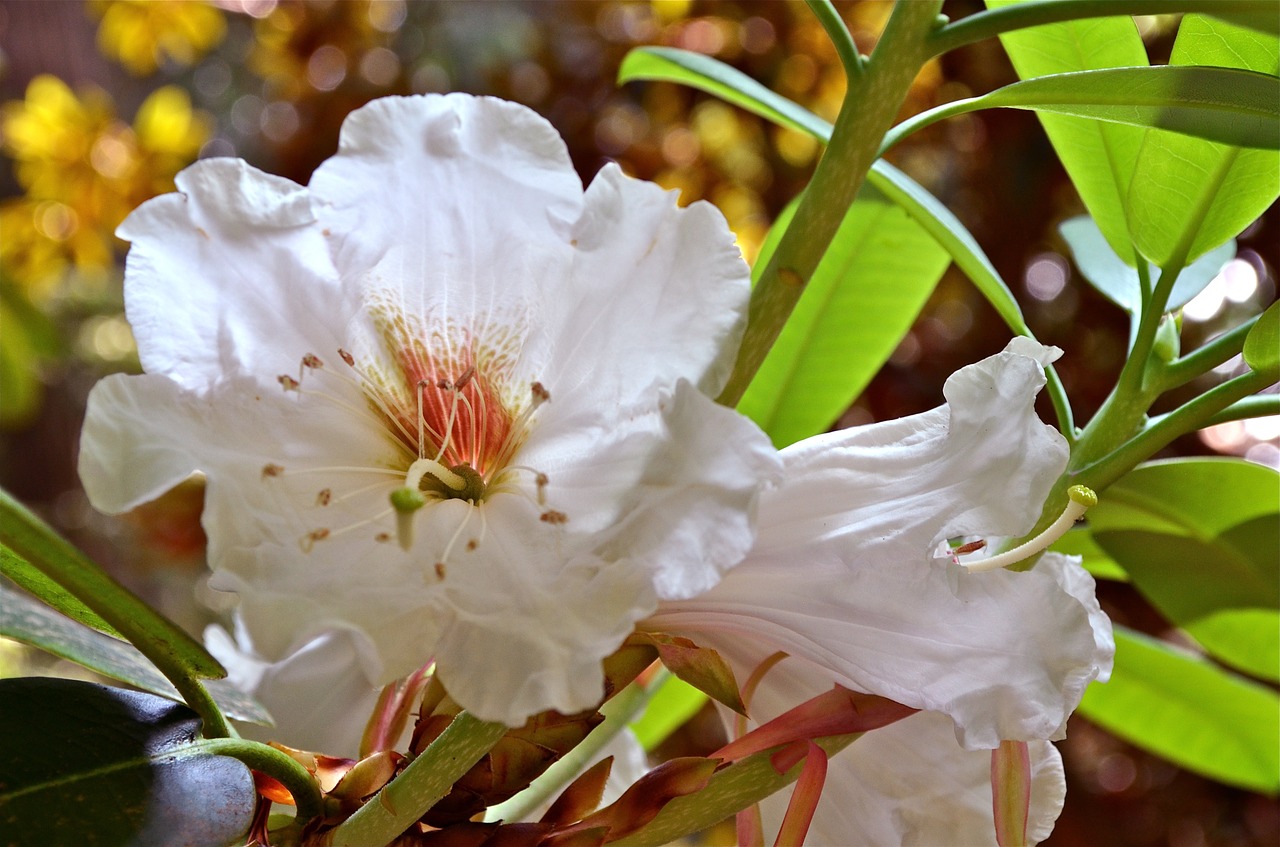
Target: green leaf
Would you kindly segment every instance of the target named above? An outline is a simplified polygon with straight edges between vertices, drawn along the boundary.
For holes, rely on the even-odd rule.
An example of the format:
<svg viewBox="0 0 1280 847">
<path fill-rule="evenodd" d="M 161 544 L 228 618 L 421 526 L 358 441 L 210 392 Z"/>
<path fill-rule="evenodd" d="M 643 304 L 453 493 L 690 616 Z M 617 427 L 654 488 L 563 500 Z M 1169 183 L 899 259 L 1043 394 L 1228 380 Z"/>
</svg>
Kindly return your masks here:
<svg viewBox="0 0 1280 847">
<path fill-rule="evenodd" d="M 706 694 L 672 674 L 665 680 L 654 694 L 642 716 L 630 724 L 630 728 L 646 752 L 652 751 L 699 711 L 709 699 Z"/>
<path fill-rule="evenodd" d="M 136 648 L 126 642 L 101 633 L 73 621 L 32 598 L 0 582 L 0 635 L 38 648 L 100 674 L 160 696 L 176 700 L 181 699 L 176 689 Z M 223 679 L 209 682 L 209 692 L 225 714 L 238 720 L 269 726 L 272 722 L 269 714 L 258 702 Z"/>
<path fill-rule="evenodd" d="M 1274 36 L 1280 35 L 1280 15 L 1275 8 L 1258 11 L 1248 10 L 1223 10 L 1209 9 L 1205 13 L 1238 27 L 1251 29 Z"/>
<path fill-rule="evenodd" d="M 174 667 L 180 667 L 195 675 L 211 678 L 225 677 L 225 671 L 200 643 L 152 609 L 148 605 L 117 582 L 4 491 L 0 491 L 0 542 L 58 584 L 156 661 L 148 648 L 157 651 Z"/>
<path fill-rule="evenodd" d="M 1280 790 L 1280 699 L 1274 691 L 1223 670 L 1202 659 L 1118 625 L 1115 630 L 1117 648 L 1113 675 L 1109 683 L 1091 685 L 1086 691 L 1078 713 L 1112 733 L 1192 771 L 1231 785 L 1273 794 Z"/>
<path fill-rule="evenodd" d="M 636 81 L 667 81 L 681 84 L 709 93 L 779 125 L 826 140 L 830 137 L 831 125 L 791 101 L 775 93 L 736 69 L 706 55 L 675 48 L 646 46 L 636 48 L 629 52 L 620 66 L 617 80 L 619 84 Z"/>
<path fill-rule="evenodd" d="M 1270 468 L 1236 459 L 1179 459 L 1143 465 L 1107 489 L 1088 517 L 1094 541 L 1129 574 L 1133 584 L 1173 623 L 1189 631 L 1215 658 L 1266 678 L 1274 678 L 1280 670 L 1260 664 L 1267 655 L 1280 652 L 1280 628 L 1256 627 L 1257 615 L 1250 614 L 1236 619 L 1222 618 L 1224 612 L 1261 610 L 1274 613 L 1280 610 L 1280 563 L 1275 551 L 1280 548 L 1280 475 Z"/>
<path fill-rule="evenodd" d="M 1129 207 L 1126 198 L 1144 131 L 1133 126 L 1062 115 L 1040 114 L 1039 118 L 1057 154 L 1087 208 L 1115 253 L 1131 264 L 1135 259 L 1128 225 Z M 1145 48 L 1132 17 L 1114 17 L 1071 21 L 1001 34 L 1000 39 L 1019 76 L 1024 80 L 1054 74 L 1109 68 L 1132 68 L 1148 64 Z M 989 9 L 1010 5 L 1015 0 L 987 0 Z"/>
<path fill-rule="evenodd" d="M 1138 272 L 1115 254 L 1090 217 L 1083 215 L 1066 220 L 1058 228 L 1071 251 L 1072 257 L 1081 273 L 1099 292 L 1130 313 L 1137 313 L 1141 307 L 1141 286 Z M 1172 311 L 1184 305 L 1201 292 L 1236 254 L 1236 245 L 1233 238 L 1198 259 L 1179 274 L 1166 307 L 1166 311 Z M 1149 278 L 1155 280 L 1159 275 L 1159 268 L 1149 264 Z"/>
<path fill-rule="evenodd" d="M 770 435 L 776 446 L 782 447 L 828 429 L 876 374 L 910 328 L 949 263 L 948 255 L 921 226 L 873 186 L 866 186 L 847 214 L 787 323 L 737 407 Z"/>
<path fill-rule="evenodd" d="M 1242 353 L 1245 362 L 1255 371 L 1274 370 L 1280 366 L 1280 301 L 1268 307 L 1246 337 Z"/>
<path fill-rule="evenodd" d="M 75 621 L 112 636 L 123 638 L 111 625 L 38 569 L 0 543 L 0 573 L 35 596 L 39 597 L 49 606 Z"/>
<path fill-rule="evenodd" d="M 199 739 L 200 718 L 188 708 L 161 697 L 70 680 L 36 678 L 0 680 L 0 724 L 8 728 L 0 737 L 0 820 L 5 821 L 5 843 L 19 847 L 47 847 L 51 845 L 133 845 L 137 847 L 168 847 L 184 844 L 214 847 L 242 842 L 253 815 L 256 797 L 251 771 L 237 760 L 204 752 Z"/>
<path fill-rule="evenodd" d="M 1280 682 L 1280 621 L 1280 611 L 1257 608 L 1233 609 L 1212 612 L 1185 625 L 1184 630 L 1216 658 L 1241 671 L 1274 683 Z"/>
<path fill-rule="evenodd" d="M 29 422 L 39 407 L 44 390 L 39 371 L 41 360 L 57 355 L 59 348 L 59 340 L 56 329 L 48 317 L 28 301 L 14 282 L 6 276 L 0 276 L 0 325 L 5 328 L 0 334 L 0 424 L 14 426 Z"/>
<path fill-rule="evenodd" d="M 946 104 L 920 114 L 898 125 L 887 137 L 884 146 L 889 148 L 907 135 L 946 118 L 987 108 L 1016 108 L 1142 127 L 1152 127 L 1231 145 L 1280 150 L 1280 79 L 1250 71 L 1211 67 L 1140 67 L 1080 71 L 1033 78 L 1000 88 L 985 95 Z"/>
<path fill-rule="evenodd" d="M 1192 261 L 1242 231 L 1280 195 L 1280 158 L 1274 151 L 1240 148 L 1155 129 L 1146 131 L 1129 186 L 1132 237 L 1143 255 L 1162 267 L 1171 262 Z M 1241 28 L 1201 15 L 1188 15 L 1183 18 L 1170 60 L 1172 66 L 1206 65 L 1240 68 L 1274 76 L 1280 67 L 1280 42 L 1254 30 Z M 1280 128 L 1273 126 L 1272 133 L 1280 133 Z"/>
<path fill-rule="evenodd" d="M 1096 544 L 1087 528 L 1083 526 L 1076 526 L 1070 530 L 1049 548 L 1054 552 L 1081 557 L 1083 566 L 1094 578 L 1123 582 L 1129 582 L 1129 576 L 1120 565 Z"/>
</svg>

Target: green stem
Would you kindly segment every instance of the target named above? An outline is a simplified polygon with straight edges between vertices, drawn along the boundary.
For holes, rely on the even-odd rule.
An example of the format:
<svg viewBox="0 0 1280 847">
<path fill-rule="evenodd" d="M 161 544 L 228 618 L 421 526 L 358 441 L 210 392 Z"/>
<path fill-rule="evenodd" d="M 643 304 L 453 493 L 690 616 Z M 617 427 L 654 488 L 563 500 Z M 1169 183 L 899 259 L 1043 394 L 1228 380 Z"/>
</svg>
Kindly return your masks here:
<svg viewBox="0 0 1280 847">
<path fill-rule="evenodd" d="M 1232 404 L 1210 418 L 1207 422 L 1208 426 L 1234 421 L 1273 415 L 1280 415 L 1280 394 L 1266 394 L 1247 397 Z"/>
<path fill-rule="evenodd" d="M 848 92 L 832 132 L 832 137 L 790 225 L 757 282 L 751 296 L 747 327 L 735 366 L 718 402 L 734 407 L 744 393 L 811 278 L 864 181 L 879 144 L 897 114 L 914 79 L 925 60 L 924 44 L 942 0 L 911 0 L 896 5 L 871 58 L 864 64 L 862 73 L 850 79 Z"/>
<path fill-rule="evenodd" d="M 806 0 L 811 12 L 815 15 L 833 43 L 844 69 L 847 78 L 852 79 L 863 72 L 863 60 L 849 30 L 830 0 Z"/>
<path fill-rule="evenodd" d="M 1180 436 L 1207 426 L 1220 413 L 1275 381 L 1276 374 L 1251 371 L 1217 386 L 1174 411 L 1156 418 L 1138 434 L 1102 458 L 1071 474 L 1072 484 L 1083 484 L 1100 491 Z"/>
<path fill-rule="evenodd" d="M 297 761 L 283 752 L 266 744 L 240 739 L 219 738 L 206 740 L 198 745 L 202 751 L 237 759 L 252 769 L 263 773 L 279 781 L 292 794 L 297 810 L 297 820 L 304 823 L 323 814 L 323 801 L 321 791 L 314 777 Z"/>
<path fill-rule="evenodd" d="M 449 792 L 454 783 L 470 770 L 508 731 L 502 723 L 481 721 L 462 711 L 437 739 L 402 772 L 333 832 L 332 847 L 380 847 L 393 841 Z"/>
<path fill-rule="evenodd" d="M 651 822 L 638 831 L 616 841 L 609 842 L 612 847 L 658 847 L 708 827 L 780 790 L 796 780 L 803 765 L 798 763 L 784 774 L 778 774 L 769 760 L 775 749 L 756 754 L 715 773 L 707 787 L 697 793 L 677 798 L 668 803 Z M 829 755 L 833 755 L 861 737 L 861 732 L 855 734 L 814 739 Z"/>
<path fill-rule="evenodd" d="M 484 818 L 489 821 L 523 821 L 530 813 L 573 779 L 588 766 L 592 759 L 642 712 L 661 683 L 670 675 L 664 668 L 648 686 L 633 683 L 600 708 L 606 719 L 577 746 L 531 783 L 528 788 L 505 802 L 489 808 Z"/>
<path fill-rule="evenodd" d="M 1261 315 L 1252 318 L 1206 343 L 1191 353 L 1171 363 L 1162 370 L 1158 383 L 1158 390 L 1164 392 L 1182 385 L 1224 363 L 1242 351 L 1246 337 Z"/>
<path fill-rule="evenodd" d="M 928 43 L 931 56 L 1014 30 L 1086 18 L 1201 12 L 1238 12 L 1275 13 L 1279 7 L 1273 0 L 1043 0 L 979 12 L 945 26 L 933 33 Z"/>
</svg>

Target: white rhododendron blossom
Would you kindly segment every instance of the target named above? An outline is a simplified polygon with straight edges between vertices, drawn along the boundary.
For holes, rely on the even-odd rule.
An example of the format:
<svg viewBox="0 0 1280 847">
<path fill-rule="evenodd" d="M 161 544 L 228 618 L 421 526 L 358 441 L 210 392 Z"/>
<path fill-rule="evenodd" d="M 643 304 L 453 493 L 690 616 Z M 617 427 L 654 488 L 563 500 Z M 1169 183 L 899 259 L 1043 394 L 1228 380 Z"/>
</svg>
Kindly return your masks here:
<svg viewBox="0 0 1280 847">
<path fill-rule="evenodd" d="M 783 450 L 785 481 L 761 498 L 759 536 L 749 557 L 714 587 L 696 598 L 666 602 L 641 627 L 687 636 L 724 654 L 742 681 L 779 650 L 789 656 L 765 674 L 752 704 L 752 718 L 761 723 L 834 685 L 883 696 L 922 712 L 872 732 L 833 759 L 810 843 L 922 844 L 991 842 L 990 752 L 1004 740 L 1029 742 L 1034 776 L 1030 833 L 1042 839 L 1060 810 L 1064 793 L 1060 766 L 1049 739 L 1060 738 L 1089 681 L 1109 678 L 1114 649 L 1110 623 L 1097 604 L 1092 578 L 1069 557 L 1045 553 L 1030 571 L 967 572 L 945 541 L 977 536 L 990 544 L 1030 531 L 1068 456 L 1062 436 L 1039 420 L 1032 405 L 1044 381 L 1043 369 L 1059 352 L 1018 338 L 1005 351 L 953 374 L 943 389 L 948 403 L 921 415 L 817 436 Z"/>
<path fill-rule="evenodd" d="M 515 724 L 548 707 L 571 713 L 595 705 L 603 690 L 599 663 L 661 599 L 693 597 L 714 585 L 751 548 L 757 495 L 777 474 L 777 455 L 754 424 L 713 402 L 731 367 L 749 294 L 748 272 L 722 216 L 705 202 L 678 209 L 673 195 L 607 165 L 584 191 L 557 133 L 524 107 L 491 99 L 450 95 L 380 99 L 348 116 L 338 152 L 302 186 L 226 158 L 201 161 L 177 177 L 178 192 L 144 203 L 119 230 L 132 243 L 126 270 L 126 306 L 146 375 L 107 377 L 92 392 L 82 443 L 80 473 L 94 506 L 115 513 L 150 500 L 197 470 L 209 478 L 204 519 L 215 588 L 236 592 L 247 633 L 264 662 L 278 662 L 332 629 L 357 631 L 360 666 L 371 686 L 389 682 L 433 660 L 452 697 L 480 718 Z"/>
</svg>

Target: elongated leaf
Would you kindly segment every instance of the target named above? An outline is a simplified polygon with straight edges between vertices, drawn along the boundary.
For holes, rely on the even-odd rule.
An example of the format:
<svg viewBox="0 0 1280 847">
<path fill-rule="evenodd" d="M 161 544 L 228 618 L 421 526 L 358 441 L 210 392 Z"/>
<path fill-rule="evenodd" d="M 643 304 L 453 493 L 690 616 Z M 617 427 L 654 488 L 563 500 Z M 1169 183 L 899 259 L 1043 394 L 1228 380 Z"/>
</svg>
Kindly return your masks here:
<svg viewBox="0 0 1280 847">
<path fill-rule="evenodd" d="M 1136 260 L 1129 231 L 1127 194 L 1144 132 L 1132 126 L 1061 115 L 1040 114 L 1040 120 L 1058 156 L 1086 206 L 1115 253 L 1131 264 Z M 1024 80 L 1053 74 L 1121 67 L 1137 67 L 1149 64 L 1143 44 L 1132 17 L 1117 17 L 1071 21 L 1001 34 L 1000 39 L 1019 76 Z M 1016 0 L 987 0 L 989 9 L 1010 5 Z"/>
<path fill-rule="evenodd" d="M 665 680 L 652 697 L 643 715 L 631 724 L 630 728 L 645 751 L 651 751 L 664 741 L 676 730 L 698 712 L 709 699 L 706 694 L 672 675 Z"/>
<path fill-rule="evenodd" d="M 1063 554 L 1081 557 L 1082 566 L 1096 579 L 1103 579 L 1128 583 L 1129 577 L 1122 567 L 1097 545 L 1088 529 L 1083 526 L 1076 526 L 1051 546 L 1051 550 Z"/>
<path fill-rule="evenodd" d="M 180 696 L 169 681 L 135 648 L 126 642 L 101 633 L 75 622 L 28 596 L 12 589 L 0 581 L 0 635 L 38 648 L 108 677 L 160 696 L 181 701 Z M 238 720 L 271 726 L 271 717 L 259 703 L 224 680 L 212 680 L 208 686 L 211 695 L 225 714 Z"/>
<path fill-rule="evenodd" d="M 947 104 L 916 116 L 895 128 L 885 146 L 891 146 L 907 135 L 946 118 L 983 109 L 1012 108 L 1079 117 L 1140 127 L 1153 127 L 1225 144 L 1265 149 L 1280 150 L 1280 78 L 1249 71 L 1211 67 L 1143 67 L 1071 72 L 1029 79 L 997 89 L 985 95 Z"/>
<path fill-rule="evenodd" d="M 61 679 L 0 679 L 0 751 L 0 815 L 7 844 L 16 847 L 49 847 L 53 845 L 132 845 L 136 847 L 214 847 L 242 842 L 254 811 L 256 796 L 250 769 L 237 760 L 204 752 L 198 737 L 200 718 L 184 706 L 152 695 Z"/>
<path fill-rule="evenodd" d="M 1115 255 L 1092 219 L 1085 215 L 1072 218 L 1062 223 L 1058 229 L 1071 250 L 1072 257 L 1081 273 L 1099 292 L 1130 313 L 1136 313 L 1141 307 L 1141 283 L 1137 271 Z M 1224 244 L 1204 255 L 1183 270 L 1178 276 L 1166 307 L 1170 311 L 1180 308 L 1201 292 L 1236 254 L 1235 239 L 1230 239 Z M 1155 265 L 1149 265 L 1149 280 L 1158 278 L 1160 271 Z"/>
<path fill-rule="evenodd" d="M 709 93 L 782 126 L 825 139 L 830 137 L 831 125 L 802 107 L 774 92 L 736 69 L 706 55 L 675 48 L 647 46 L 636 48 L 629 52 L 620 66 L 617 80 L 619 84 L 635 81 L 667 81 L 681 84 Z"/>
<path fill-rule="evenodd" d="M 1270 793 L 1280 792 L 1280 699 L 1275 692 L 1218 668 L 1209 662 L 1117 625 L 1115 669 L 1110 683 L 1088 687 L 1078 712 L 1118 736 L 1158 754 L 1183 767 L 1228 784 Z"/>
<path fill-rule="evenodd" d="M 52 608 L 73 620 L 107 634 L 123 638 L 111 625 L 38 569 L 0 543 L 0 573 L 42 600 Z"/>
<path fill-rule="evenodd" d="M 1280 191 L 1280 158 L 1274 151 L 1239 148 L 1151 128 L 1146 131 L 1134 170 L 1128 198 L 1131 212 L 1131 232 L 1136 245 L 1146 257 L 1162 267 L 1184 254 L 1189 262 L 1238 234 L 1273 202 Z M 1207 65 L 1241 68 L 1274 76 L 1280 68 L 1280 41 L 1251 29 L 1237 27 L 1207 16 L 1189 15 L 1183 18 L 1170 61 L 1174 66 Z"/>
<path fill-rule="evenodd" d="M 1260 11 L 1222 10 L 1211 9 L 1207 13 L 1226 22 L 1239 27 L 1252 29 L 1273 36 L 1280 35 L 1280 14 L 1274 8 Z"/>
<path fill-rule="evenodd" d="M 915 320 L 949 263 L 949 256 L 924 229 L 874 187 L 868 185 L 851 208 L 788 321 L 738 406 L 769 434 L 779 448 L 826 430 L 857 396 L 892 353 Z"/>
<path fill-rule="evenodd" d="M 170 669 L 160 668 L 167 673 L 181 667 L 191 674 L 209 678 L 222 678 L 226 672 L 200 643 L 156 612 L 112 578 L 5 492 L 0 491 L 0 542 L 34 566 L 148 654 L 170 663 Z"/>
<path fill-rule="evenodd" d="M 1280 628 L 1264 626 L 1267 617 L 1254 612 L 1280 613 L 1280 562 L 1275 552 L 1280 548 L 1280 475 L 1271 469 L 1237 459 L 1181 459 L 1143 465 L 1106 490 L 1098 505 L 1089 512 L 1089 525 L 1096 543 L 1128 572 L 1134 585 L 1172 622 L 1186 629 L 1215 657 L 1263 678 L 1276 678 L 1280 669 L 1263 663 L 1267 656 L 1280 653 Z"/>
<path fill-rule="evenodd" d="M 1242 353 L 1245 361 L 1254 371 L 1264 371 L 1280 367 L 1280 302 L 1270 305 L 1247 335 Z"/>
</svg>

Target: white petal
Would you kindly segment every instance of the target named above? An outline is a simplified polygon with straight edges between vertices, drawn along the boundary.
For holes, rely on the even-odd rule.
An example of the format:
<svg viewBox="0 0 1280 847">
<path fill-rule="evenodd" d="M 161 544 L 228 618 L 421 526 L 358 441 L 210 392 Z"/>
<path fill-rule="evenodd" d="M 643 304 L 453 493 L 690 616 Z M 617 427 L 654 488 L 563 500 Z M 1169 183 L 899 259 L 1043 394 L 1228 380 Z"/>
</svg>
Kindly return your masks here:
<svg viewBox="0 0 1280 847">
<path fill-rule="evenodd" d="M 187 388 L 205 388 L 227 373 L 256 373 L 265 385 L 278 374 L 295 372 L 301 356 L 308 352 L 329 353 L 339 344 L 346 317 L 353 311 L 351 298 L 338 287 L 321 230 L 315 223 L 306 189 L 282 178 L 263 173 L 236 159 L 212 159 L 199 162 L 177 175 L 179 192 L 155 198 L 138 208 L 120 227 L 119 236 L 133 242 L 127 260 L 126 309 L 146 372 L 167 375 Z"/>
<path fill-rule="evenodd" d="M 336 756 L 353 758 L 358 755 L 361 736 L 377 702 L 378 691 L 361 672 L 361 656 L 373 648 L 360 633 L 349 629 L 329 630 L 309 641 L 278 662 L 269 663 L 254 654 L 248 640 L 237 641 L 219 627 L 211 626 L 205 632 L 205 644 L 228 670 L 230 681 L 262 702 L 272 716 L 275 727 L 241 726 L 241 733 L 254 739 L 277 741 L 291 747 Z"/>
<path fill-rule="evenodd" d="M 600 534 L 595 550 L 608 560 L 628 556 L 653 574 L 659 596 L 666 598 L 692 597 L 717 583 L 722 573 L 740 561 L 753 543 L 756 502 L 762 486 L 777 481 L 781 463 L 766 436 L 746 418 L 713 402 L 682 379 L 672 395 L 650 391 L 656 397 L 626 408 L 613 405 L 584 407 L 571 417 L 540 420 L 536 439 L 518 459 L 548 473 L 547 504 L 568 515 L 572 530 Z"/>
<path fill-rule="evenodd" d="M 1039 361 L 1007 352 L 960 371 L 949 383 L 950 406 L 908 419 L 812 439 L 784 453 L 788 475 L 782 486 L 761 498 L 759 541 L 749 557 L 702 597 L 664 604 L 645 627 L 688 635 L 698 641 L 728 638 L 763 657 L 779 650 L 811 660 L 841 684 L 954 718 L 961 743 L 969 749 L 993 748 L 1001 741 L 1057 738 L 1087 683 L 1110 667 L 1109 630 L 1078 567 L 1057 561 L 1025 573 L 949 574 L 947 561 L 930 557 L 937 540 L 965 532 L 1013 534 L 1029 529 L 1065 458 L 1059 438 L 1036 419 L 1030 403 L 1042 380 Z"/>
</svg>

